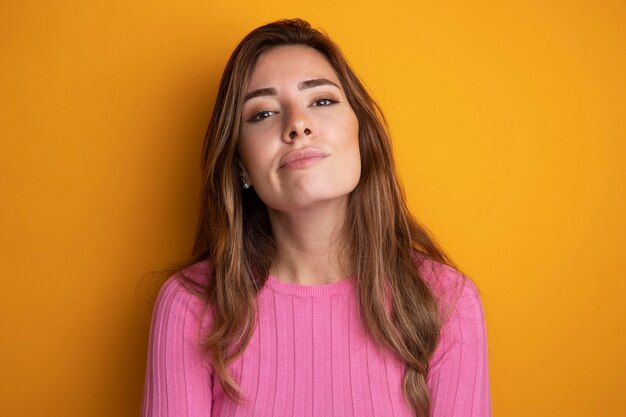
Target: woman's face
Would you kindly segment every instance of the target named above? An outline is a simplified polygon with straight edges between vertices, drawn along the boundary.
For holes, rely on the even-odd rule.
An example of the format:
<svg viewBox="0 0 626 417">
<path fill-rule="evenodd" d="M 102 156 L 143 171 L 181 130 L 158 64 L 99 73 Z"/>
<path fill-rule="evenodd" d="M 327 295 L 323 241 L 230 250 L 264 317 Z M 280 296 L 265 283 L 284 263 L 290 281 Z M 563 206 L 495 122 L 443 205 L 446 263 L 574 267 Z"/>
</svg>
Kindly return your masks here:
<svg viewBox="0 0 626 417">
<path fill-rule="evenodd" d="M 299 45 L 274 47 L 261 55 L 257 62 L 246 91 L 240 140 L 238 146 L 242 161 L 240 168 L 248 183 L 251 183 L 260 199 L 269 207 L 280 211 L 308 208 L 320 203 L 335 199 L 345 199 L 359 182 L 361 170 L 358 136 L 359 125 L 356 116 L 349 104 L 336 74 L 324 56 L 313 48 Z M 293 162 L 285 164 L 290 158 Z"/>
</svg>

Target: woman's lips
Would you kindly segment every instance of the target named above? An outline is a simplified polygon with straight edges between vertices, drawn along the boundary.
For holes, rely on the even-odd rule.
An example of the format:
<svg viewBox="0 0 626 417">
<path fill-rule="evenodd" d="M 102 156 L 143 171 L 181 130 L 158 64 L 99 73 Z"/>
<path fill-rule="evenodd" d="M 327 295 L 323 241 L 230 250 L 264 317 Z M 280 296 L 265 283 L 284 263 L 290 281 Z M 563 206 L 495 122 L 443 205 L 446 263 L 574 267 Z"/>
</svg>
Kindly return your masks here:
<svg viewBox="0 0 626 417">
<path fill-rule="evenodd" d="M 318 148 L 312 147 L 306 147 L 301 149 L 295 150 L 289 153 L 281 160 L 279 168 L 294 168 L 303 167 L 315 164 L 315 163 L 329 155 L 326 152 Z"/>
</svg>

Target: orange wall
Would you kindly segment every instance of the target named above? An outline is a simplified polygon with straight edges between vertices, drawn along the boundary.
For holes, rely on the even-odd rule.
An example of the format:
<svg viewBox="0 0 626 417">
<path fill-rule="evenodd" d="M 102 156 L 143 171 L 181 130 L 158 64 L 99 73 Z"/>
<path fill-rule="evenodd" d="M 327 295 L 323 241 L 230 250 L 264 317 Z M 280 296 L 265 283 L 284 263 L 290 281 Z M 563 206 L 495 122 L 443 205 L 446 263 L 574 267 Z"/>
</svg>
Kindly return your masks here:
<svg viewBox="0 0 626 417">
<path fill-rule="evenodd" d="M 136 416 L 139 410 L 151 306 L 147 272 L 183 258 L 191 248 L 195 218 L 199 153 L 221 71 L 232 48 L 253 27 L 281 17 L 303 16 L 335 37 L 385 110 L 392 128 L 400 171 L 413 211 L 429 226 L 458 263 L 480 286 L 487 315 L 494 416 L 623 416 L 626 387 L 625 295 L 626 57 L 626 2 L 618 1 L 443 2 L 390 0 L 383 3 L 356 1 L 277 2 L 242 1 L 227 7 L 224 2 L 101 2 L 65 1 L 53 2 L 4 2 L 0 9 L 1 74 L 0 209 L 1 303 L 0 414 L 4 416 Z"/>
</svg>

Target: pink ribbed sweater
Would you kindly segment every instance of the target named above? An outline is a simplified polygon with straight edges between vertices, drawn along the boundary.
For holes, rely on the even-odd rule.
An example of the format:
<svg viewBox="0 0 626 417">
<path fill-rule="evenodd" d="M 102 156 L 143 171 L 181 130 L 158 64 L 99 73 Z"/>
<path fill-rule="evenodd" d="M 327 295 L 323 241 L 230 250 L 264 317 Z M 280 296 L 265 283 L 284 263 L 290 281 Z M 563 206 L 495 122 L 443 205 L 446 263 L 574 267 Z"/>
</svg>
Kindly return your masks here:
<svg viewBox="0 0 626 417">
<path fill-rule="evenodd" d="M 229 368 L 248 400 L 238 406 L 226 397 L 199 348 L 200 338 L 211 325 L 209 313 L 201 317 L 203 302 L 187 291 L 175 277 L 170 277 L 161 288 L 153 313 L 142 409 L 142 417 L 259 416 L 320 417 L 413 416 L 402 392 L 403 363 L 391 351 L 378 347 L 367 334 L 359 318 L 354 276 L 330 284 L 311 286 L 291 284 L 270 276 L 258 296 L 258 323 L 247 349 Z M 452 268 L 426 259 L 419 269 L 437 297 L 441 310 L 447 318 L 441 332 L 440 342 L 430 362 L 430 370 L 427 380 L 432 402 L 432 415 L 439 417 L 482 417 L 491 415 L 485 323 L 481 301 L 475 285 Z M 207 283 L 209 261 L 202 261 L 188 268 L 185 273 L 198 282 Z"/>
</svg>

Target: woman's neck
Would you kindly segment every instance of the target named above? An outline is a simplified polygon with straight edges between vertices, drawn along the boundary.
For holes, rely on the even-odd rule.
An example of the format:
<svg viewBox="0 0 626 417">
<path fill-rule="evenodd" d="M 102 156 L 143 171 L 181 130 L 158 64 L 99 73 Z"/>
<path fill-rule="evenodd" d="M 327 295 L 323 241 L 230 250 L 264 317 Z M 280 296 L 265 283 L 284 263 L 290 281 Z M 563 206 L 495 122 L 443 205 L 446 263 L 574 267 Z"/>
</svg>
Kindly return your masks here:
<svg viewBox="0 0 626 417">
<path fill-rule="evenodd" d="M 302 210 L 295 212 L 279 211 L 268 209 L 273 234 L 277 248 L 277 258 L 269 273 L 285 282 L 307 285 L 318 285 L 332 282 L 351 275 L 348 259 L 341 259 L 343 243 L 341 233 L 345 212 L 345 202 L 337 202 L 337 204 L 327 204 L 312 210 Z"/>
</svg>

